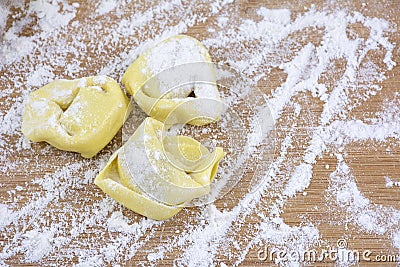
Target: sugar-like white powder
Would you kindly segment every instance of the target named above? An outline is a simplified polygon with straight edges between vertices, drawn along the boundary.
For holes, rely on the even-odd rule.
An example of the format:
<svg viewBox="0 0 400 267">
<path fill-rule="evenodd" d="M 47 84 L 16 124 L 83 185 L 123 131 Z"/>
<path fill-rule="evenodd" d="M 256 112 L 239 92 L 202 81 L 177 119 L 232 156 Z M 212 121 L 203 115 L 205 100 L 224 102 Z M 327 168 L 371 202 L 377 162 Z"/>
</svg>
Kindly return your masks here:
<svg viewBox="0 0 400 267">
<path fill-rule="evenodd" d="M 129 260 L 144 265 L 173 263 L 177 266 L 238 266 L 265 244 L 288 250 L 306 250 L 325 240 L 317 222 L 305 217 L 300 225 L 286 223 L 282 214 L 289 200 L 310 195 L 305 193 L 313 179 L 318 160 L 329 154 L 336 162 L 322 165 L 328 179 L 324 202 L 330 212 L 341 216 L 335 224 L 351 226 L 361 233 L 372 234 L 392 239 L 388 244 L 400 252 L 400 212 L 396 207 L 376 205 L 361 189 L 347 152 L 350 146 L 369 143 L 385 147 L 387 155 L 397 159 L 400 135 L 400 93 L 383 91 L 380 84 L 390 75 L 397 75 L 396 64 L 397 47 L 392 38 L 397 26 L 390 12 L 370 17 L 364 12 L 376 7 L 366 4 L 356 13 L 350 4 L 339 10 L 334 3 L 326 2 L 324 8 L 308 7 L 296 14 L 287 9 L 254 8 L 255 14 L 251 19 L 238 18 L 239 5 L 233 1 L 198 1 L 187 3 L 180 1 L 162 1 L 155 3 L 137 4 L 131 1 L 99 1 L 90 6 L 61 0 L 51 1 L 32 1 L 23 9 L 19 0 L 9 5 L 20 8 L 12 19 L 10 6 L 2 6 L 0 17 L 0 83 L 1 87 L 0 128 L 0 164 L 1 180 L 0 228 L 4 241 L 0 246 L 0 265 L 29 263 L 41 265 L 53 264 L 85 266 L 126 265 Z M 278 127 L 275 157 L 270 165 L 257 167 L 253 181 L 258 182 L 251 192 L 236 192 L 232 204 L 229 195 L 214 203 L 200 208 L 184 210 L 170 221 L 158 222 L 133 214 L 105 195 L 93 185 L 93 179 L 106 163 L 110 155 L 121 145 L 116 139 L 94 159 L 86 160 L 72 153 L 58 151 L 49 145 L 31 143 L 22 136 L 20 128 L 24 102 L 29 93 L 54 79 L 99 75 L 107 75 L 119 81 L 127 67 L 142 52 L 165 38 L 188 32 L 204 43 L 214 60 L 228 63 L 243 75 L 251 77 L 249 87 L 264 82 L 276 71 L 285 77 L 264 94 L 264 104 L 270 107 Z M 243 138 L 260 157 L 268 156 L 257 150 L 267 136 L 259 135 L 256 128 L 243 133 Z M 382 175 L 382 187 L 391 192 L 398 189 L 398 176 L 392 173 Z M 253 159 L 244 156 L 232 162 L 227 154 L 222 173 Z M 356 113 L 375 98 L 383 103 L 364 116 Z M 205 24 L 215 29 L 198 34 L 190 28 Z M 217 142 L 224 142 L 211 127 L 197 135 L 215 134 Z M 139 123 L 145 116 L 136 106 L 133 113 Z M 352 30 L 353 25 L 360 25 L 367 34 L 361 34 Z M 189 50 L 182 51 L 183 61 L 192 56 Z M 158 65 L 164 58 L 152 58 L 152 65 Z M 321 112 L 310 109 L 315 103 L 322 107 Z M 386 3 L 377 3 L 379 10 L 387 10 Z M 77 17 L 88 7 L 87 17 Z M 281 265 L 297 265 L 297 262 L 280 262 Z M 242 94 L 244 98 L 251 97 L 252 90 Z M 19 184 L 12 183 L 16 174 Z M 230 98 L 232 104 L 240 99 Z M 33 32 L 24 35 L 29 27 Z"/>
</svg>

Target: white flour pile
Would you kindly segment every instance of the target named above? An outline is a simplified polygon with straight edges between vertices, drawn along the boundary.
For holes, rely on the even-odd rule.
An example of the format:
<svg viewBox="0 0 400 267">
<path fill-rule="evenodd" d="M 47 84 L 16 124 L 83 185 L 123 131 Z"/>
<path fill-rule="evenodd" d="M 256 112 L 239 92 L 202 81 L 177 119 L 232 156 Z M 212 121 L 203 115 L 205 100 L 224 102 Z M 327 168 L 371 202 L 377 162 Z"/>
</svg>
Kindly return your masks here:
<svg viewBox="0 0 400 267">
<path fill-rule="evenodd" d="M 377 18 L 364 15 L 371 9 L 386 10 L 383 4 L 362 5 L 362 13 L 354 12 L 350 4 L 340 8 L 327 5 L 323 8 L 306 5 L 297 14 L 285 9 L 254 8 L 255 14 L 245 14 L 252 18 L 239 18 L 240 4 L 225 0 L 210 4 L 206 1 L 198 1 L 187 5 L 178 0 L 160 2 L 156 4 L 136 4 L 126 0 L 105 1 L 88 5 L 62 0 L 47 1 L 32 1 L 25 6 L 22 1 L 0 3 L 0 126 L 0 265 L 27 263 L 42 265 L 62 265 L 95 266 L 124 264 L 131 259 L 145 265 L 172 263 L 178 266 L 237 265 L 248 259 L 257 262 L 257 250 L 268 244 L 272 247 L 301 251 L 327 242 L 319 227 L 320 222 L 304 214 L 300 224 L 285 223 L 285 206 L 300 196 L 307 201 L 307 190 L 312 183 L 318 163 L 328 156 L 334 162 L 326 166 L 326 189 L 321 200 L 327 212 L 329 223 L 365 234 L 376 234 L 393 241 L 387 247 L 400 253 L 400 211 L 395 207 L 376 204 L 360 185 L 362 174 L 355 169 L 350 155 L 355 146 L 361 154 L 382 153 L 394 161 L 399 160 L 400 116 L 400 92 L 382 91 L 381 83 L 396 70 L 395 56 L 400 50 L 389 37 L 397 33 L 396 23 L 386 13 Z M 262 183 L 252 194 L 236 190 L 236 197 L 229 195 L 213 204 L 200 208 L 186 209 L 170 221 L 158 222 L 143 218 L 125 209 L 103 194 L 92 182 L 110 156 L 120 145 L 118 138 L 94 159 L 88 160 L 71 153 L 59 151 L 45 144 L 32 144 L 21 135 L 20 126 L 24 100 L 28 93 L 56 78 L 75 78 L 94 75 L 107 75 L 119 81 L 127 67 L 143 50 L 161 39 L 184 32 L 200 39 L 210 51 L 213 60 L 226 62 L 251 78 L 254 86 L 276 82 L 272 89 L 264 92 L 277 124 L 276 154 L 270 168 L 260 168 L 257 175 L 263 175 Z M 381 187 L 397 195 L 399 188 L 399 175 L 381 172 Z M 206 31 L 192 26 L 209 25 Z M 370 106 L 374 97 L 381 106 Z M 140 111 L 136 111 L 139 121 L 145 117 Z"/>
</svg>

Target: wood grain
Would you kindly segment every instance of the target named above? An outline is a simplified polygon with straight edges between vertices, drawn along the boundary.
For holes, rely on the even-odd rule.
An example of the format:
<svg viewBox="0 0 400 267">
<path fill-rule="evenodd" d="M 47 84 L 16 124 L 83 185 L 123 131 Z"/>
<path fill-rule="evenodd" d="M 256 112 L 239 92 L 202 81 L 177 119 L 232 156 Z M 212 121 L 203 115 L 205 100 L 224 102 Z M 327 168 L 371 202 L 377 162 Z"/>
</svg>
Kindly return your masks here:
<svg viewBox="0 0 400 267">
<path fill-rule="evenodd" d="M 319 229 L 322 242 L 311 247 L 317 250 L 329 246 L 335 246 L 338 239 L 345 238 L 351 249 L 362 251 L 368 249 L 376 253 L 396 255 L 400 253 L 392 244 L 391 230 L 381 235 L 370 234 L 360 230 L 357 226 L 346 222 L 346 215 L 338 209 L 327 205 L 329 198 L 329 176 L 336 167 L 337 161 L 333 154 L 326 153 L 313 165 L 313 177 L 310 185 L 306 190 L 306 195 L 300 194 L 288 200 L 282 208 L 281 218 L 290 226 L 298 226 L 310 222 Z M 396 138 L 383 144 L 371 141 L 350 143 L 345 150 L 347 160 L 360 190 L 373 204 L 400 209 L 400 188 L 385 188 L 385 176 L 400 178 L 400 146 Z M 0 172 L 0 202 L 21 207 L 29 201 L 24 195 L 31 196 L 34 192 L 42 190 L 39 186 L 30 184 L 32 180 L 54 172 L 70 163 L 84 161 L 76 154 L 55 150 L 45 143 L 32 144 L 29 151 L 9 153 L 7 161 L 20 163 L 18 168 Z M 256 10 L 262 6 L 269 8 L 287 8 L 291 10 L 293 18 L 305 11 L 303 7 L 313 4 L 317 7 L 330 10 L 343 9 L 360 12 L 366 16 L 384 18 L 398 28 L 400 20 L 400 1 L 368 1 L 366 6 L 360 1 L 338 1 L 331 3 L 323 1 L 236 1 L 231 20 L 248 19 L 257 19 Z M 118 58 L 126 47 L 134 47 L 138 45 L 128 38 L 114 47 L 104 47 L 101 52 L 95 50 L 96 46 L 92 44 L 93 40 L 85 39 L 85 26 L 83 23 L 79 32 L 70 31 L 68 38 L 74 38 L 78 34 L 87 46 L 86 58 L 98 57 L 97 62 L 89 61 L 80 55 L 66 54 L 65 64 L 77 61 L 82 69 L 81 76 L 89 76 L 97 73 L 114 54 Z M 322 110 L 322 103 L 305 98 L 302 104 L 308 108 L 307 113 L 299 118 L 298 127 L 295 131 L 296 142 L 289 152 L 289 159 L 285 162 L 279 177 L 283 179 L 289 175 L 291 170 L 305 152 L 305 147 L 310 140 L 308 129 L 318 124 L 317 119 Z M 164 237 L 173 236 L 177 229 L 184 229 L 185 225 L 199 223 L 194 220 L 199 209 L 191 208 L 180 213 L 173 219 L 156 228 L 152 238 L 127 262 L 121 262 L 122 265 L 133 266 L 139 262 L 146 262 L 148 253 L 166 241 Z M 376 114 L 387 99 L 393 99 L 400 90 L 400 65 L 386 73 L 387 79 L 380 83 L 382 90 L 358 107 L 351 111 L 348 117 L 361 119 Z M 30 71 L 33 64 L 42 64 L 35 60 L 31 63 L 26 59 L 0 71 L 0 89 L 15 88 L 12 93 L 0 99 L 0 112 L 7 113 L 17 97 L 23 94 L 25 80 L 14 84 L 12 78 L 15 72 L 21 73 Z M 48 211 L 62 213 L 71 208 L 82 209 L 80 201 L 87 205 L 106 197 L 93 183 L 86 183 L 82 189 L 74 191 L 63 199 L 61 203 L 49 203 Z M 258 89 L 268 95 L 285 80 L 286 76 L 280 69 L 272 69 L 266 81 L 259 81 Z M 54 264 L 66 266 L 78 261 L 76 256 L 59 263 L 56 255 L 38 264 L 25 264 L 21 252 L 5 262 L 13 266 L 42 266 Z M 255 211 L 243 225 L 238 234 L 231 235 L 238 244 L 243 244 L 254 235 L 254 227 L 260 220 Z M 283 112 L 276 126 L 277 148 L 290 130 L 288 126 L 294 111 L 288 106 Z M 246 186 L 239 186 L 214 204 L 218 207 L 234 207 L 247 192 Z M 217 15 L 189 27 L 186 34 L 202 39 L 208 36 L 207 27 L 214 25 Z M 257 251 L 264 245 L 255 245 L 249 252 L 241 266 L 269 266 L 272 262 L 262 262 L 257 257 Z M 77 1 L 81 4 L 74 21 L 92 23 L 87 18 L 89 13 L 96 9 L 93 2 Z M 80 235 L 79 239 L 86 240 L 88 247 L 100 248 L 105 244 L 96 236 L 97 232 L 89 228 L 85 233 Z M 395 31 L 389 34 L 389 40 L 397 45 L 393 51 L 393 61 L 400 63 L 400 35 Z M 160 265 L 171 265 L 182 253 L 179 248 L 165 253 L 165 258 Z M 122 144 L 121 131 L 99 156 L 113 150 Z M 7 20 L 6 31 L 16 21 L 25 14 L 26 10 L 11 10 L 15 16 Z M 36 19 L 22 30 L 22 36 L 32 36 L 38 33 L 35 27 Z M 12 231 L 6 231 L 0 235 L 0 249 L 13 238 Z M 274 202 L 276 195 L 266 195 L 257 210 L 261 210 Z M 340 73 L 329 73 L 323 82 L 329 87 L 333 86 Z M 24 189 L 18 193 L 21 197 L 11 201 L 8 193 L 18 185 L 23 185 Z M 217 256 L 217 261 L 230 265 L 236 260 L 221 252 Z M 139 221 L 141 217 L 126 209 L 121 208 L 124 215 L 132 221 Z M 20 141 L 19 135 L 8 134 L 5 138 L 11 147 Z M 71 78 L 62 67 L 57 67 L 55 73 L 58 77 Z M 143 41 L 154 36 L 148 35 L 144 26 L 142 36 L 140 31 L 134 33 Z M 356 32 L 361 36 L 367 36 L 363 25 L 353 25 Z M 218 61 L 224 57 L 216 51 L 211 51 L 214 60 Z M 141 10 L 145 10 L 150 6 L 156 4 L 144 1 L 141 6 Z M 96 165 L 97 156 L 93 160 L 85 161 L 88 167 Z M 206 8 L 196 7 L 195 11 L 199 14 L 207 12 Z M 113 78 L 119 80 L 124 70 L 122 67 Z M 243 181 L 251 177 L 252 169 L 246 171 Z M 104 20 L 102 27 L 107 28 L 113 19 Z M 377 266 L 372 262 L 363 262 L 361 266 Z M 338 70 L 344 67 L 344 62 L 337 60 Z M 117 236 L 116 233 L 104 232 L 104 236 Z M 334 265 L 332 263 L 320 263 L 320 266 Z M 176 23 L 180 18 L 173 18 L 171 24 Z M 66 211 L 65 218 L 67 223 L 70 215 Z M 26 158 L 30 161 L 28 165 L 22 164 Z M 390 154 L 386 150 L 389 142 L 391 149 Z M 395 266 L 395 263 L 386 263 L 385 266 Z M 42 63 L 51 64 L 51 59 Z M 51 46 L 51 41 L 43 44 Z M 138 242 L 143 241 L 145 237 L 141 237 Z M 139 10 L 133 10 L 125 16 Z M 107 15 L 112 19 L 113 13 Z M 319 38 L 315 33 L 315 41 Z M 54 253 L 64 253 L 60 250 Z"/>
</svg>

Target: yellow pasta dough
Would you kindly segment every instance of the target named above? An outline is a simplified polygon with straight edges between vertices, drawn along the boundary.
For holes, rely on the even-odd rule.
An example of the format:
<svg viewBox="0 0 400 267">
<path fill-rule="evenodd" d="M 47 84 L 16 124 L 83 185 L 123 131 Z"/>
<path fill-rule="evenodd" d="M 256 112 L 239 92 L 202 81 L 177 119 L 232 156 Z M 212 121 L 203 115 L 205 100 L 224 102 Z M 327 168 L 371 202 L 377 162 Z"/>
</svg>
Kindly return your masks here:
<svg viewBox="0 0 400 267">
<path fill-rule="evenodd" d="M 118 155 L 119 151 L 116 151 L 110 159 L 106 166 L 95 179 L 95 184 L 103 190 L 107 194 L 121 204 L 133 211 L 144 216 L 157 220 L 165 220 L 173 216 L 180 211 L 184 207 L 177 207 L 169 206 L 153 200 L 144 194 L 136 187 L 129 187 L 121 183 L 121 177 L 127 173 L 122 172 L 118 164 Z"/>
<path fill-rule="evenodd" d="M 197 40 L 191 37 L 183 35 L 178 35 L 169 38 L 159 43 L 146 51 L 131 64 L 123 76 L 122 81 L 128 93 L 130 93 L 143 111 L 150 116 L 162 122 L 174 111 L 179 123 L 187 123 L 195 125 L 203 125 L 218 120 L 222 111 L 222 104 L 216 83 L 216 77 L 214 67 L 211 62 L 211 58 L 206 48 Z M 181 105 L 186 102 L 189 104 Z"/>
<path fill-rule="evenodd" d="M 193 199 L 207 194 L 210 189 L 210 184 L 214 177 L 218 168 L 219 161 L 224 157 L 223 149 L 218 147 L 211 153 L 197 141 L 191 138 L 183 136 L 163 136 L 163 124 L 152 118 L 146 118 L 130 138 L 110 159 L 107 165 L 96 178 L 95 182 L 103 191 L 128 208 L 147 217 L 158 220 L 168 219 L 181 210 L 184 205 Z"/>
<path fill-rule="evenodd" d="M 25 107 L 22 123 L 22 131 L 25 136 L 32 141 L 37 142 L 44 141 L 62 150 L 71 151 L 80 153 L 83 157 L 90 158 L 97 154 L 104 146 L 108 144 L 118 131 L 124 122 L 129 106 L 129 100 L 123 92 L 116 81 L 106 76 L 95 76 L 73 80 L 56 80 L 35 91 L 30 94 Z"/>
</svg>

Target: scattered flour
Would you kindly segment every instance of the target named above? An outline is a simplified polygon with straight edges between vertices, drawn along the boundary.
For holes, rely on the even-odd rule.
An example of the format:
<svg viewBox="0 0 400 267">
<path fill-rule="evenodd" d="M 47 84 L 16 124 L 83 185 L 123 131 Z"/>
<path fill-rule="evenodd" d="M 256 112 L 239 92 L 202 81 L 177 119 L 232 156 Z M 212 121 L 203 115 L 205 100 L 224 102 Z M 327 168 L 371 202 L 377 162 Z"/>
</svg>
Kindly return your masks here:
<svg viewBox="0 0 400 267">
<path fill-rule="evenodd" d="M 389 188 L 396 187 L 400 187 L 400 181 L 394 181 L 390 178 L 387 176 L 385 176 L 385 180 L 386 182 L 385 186 Z"/>
<path fill-rule="evenodd" d="M 103 15 L 109 12 L 117 7 L 117 2 L 112 0 L 108 0 L 104 1 L 101 1 L 98 6 L 96 11 L 99 15 Z"/>
<path fill-rule="evenodd" d="M 400 252 L 400 232 L 397 232 L 393 234 L 393 239 L 394 245 Z"/>
<path fill-rule="evenodd" d="M 317 225 L 308 220 L 300 225 L 289 225 L 281 217 L 285 204 L 308 188 L 313 178 L 313 170 L 318 159 L 329 153 L 336 158 L 336 165 L 326 165 L 329 175 L 326 202 L 334 214 L 339 211 L 345 215 L 337 224 L 350 224 L 362 232 L 390 236 L 394 247 L 400 251 L 400 211 L 393 207 L 374 204 L 360 191 L 347 157 L 346 148 L 356 142 L 370 142 L 387 144 L 389 151 L 398 151 L 396 144 L 400 138 L 400 94 L 396 93 L 384 102 L 377 113 L 358 119 L 352 112 L 379 93 L 386 74 L 396 66 L 393 55 L 396 48 L 388 36 L 396 30 L 392 22 L 382 18 L 373 18 L 347 10 L 322 11 L 313 7 L 295 16 L 289 9 L 270 9 L 262 7 L 256 9 L 257 20 L 234 18 L 236 2 L 223 0 L 212 3 L 201 1 L 187 5 L 179 1 L 163 1 L 146 7 L 126 1 L 102 1 L 94 5 L 91 15 L 75 20 L 84 5 L 61 0 L 51 1 L 31 1 L 28 7 L 3 34 L 11 10 L 6 7 L 0 15 L 0 84 L 2 88 L 0 114 L 0 170 L 2 179 L 0 213 L 0 230 L 5 241 L 0 245 L 0 266 L 9 262 L 51 265 L 53 261 L 63 265 L 92 266 L 125 264 L 132 258 L 145 265 L 171 262 L 178 266 L 216 265 L 222 261 L 238 266 L 258 248 L 266 244 L 290 250 L 306 250 L 323 240 Z M 255 173 L 261 177 L 259 186 L 255 190 L 240 197 L 232 208 L 216 202 L 199 209 L 185 210 L 176 219 L 181 226 L 178 231 L 164 234 L 171 222 L 157 222 L 129 213 L 93 186 L 93 179 L 109 157 L 120 145 L 115 141 L 95 159 L 84 160 L 71 153 L 56 154 L 57 150 L 45 145 L 31 144 L 20 135 L 20 126 L 24 100 L 29 92 L 54 79 L 61 78 L 76 78 L 98 74 L 120 79 L 127 66 L 143 51 L 154 43 L 173 35 L 187 32 L 193 26 L 214 19 L 221 30 L 208 31 L 202 39 L 213 57 L 228 63 L 244 74 L 253 77 L 254 85 L 274 69 L 281 71 L 287 77 L 264 96 L 268 106 L 272 108 L 274 119 L 282 128 L 274 161 Z M 303 116 L 309 116 L 304 154 L 292 157 L 291 150 L 296 144 Z M 349 26 L 359 23 L 368 30 L 368 36 L 348 35 Z M 315 119 L 303 101 L 319 102 L 324 107 Z M 337 60 L 344 60 L 344 70 L 335 78 L 329 76 Z M 10 169 L 26 178 L 26 182 L 15 185 L 11 183 Z M 399 182 L 394 178 L 385 176 L 386 186 L 396 191 Z M 38 20 L 31 36 L 22 35 L 34 17 Z M 325 75 L 336 81 L 330 86 L 322 79 Z M 68 163 L 61 168 L 52 158 Z M 260 144 L 260 138 L 247 137 L 255 143 Z M 73 41 L 67 38 L 71 31 L 75 33 Z M 284 112 L 292 108 L 294 112 L 291 117 Z M 43 175 L 38 173 L 43 169 L 53 171 Z M 378 53 L 381 57 L 371 58 L 370 53 Z M 24 159 L 13 160 L 21 155 L 27 155 Z M 171 253 L 180 256 L 171 260 Z M 114 18 L 107 17 L 112 11 Z"/>
<path fill-rule="evenodd" d="M 33 262 L 41 260 L 45 256 L 51 252 L 53 248 L 52 241 L 54 233 L 50 231 L 40 232 L 37 228 L 32 230 L 28 231 L 24 234 L 22 236 L 21 252 L 25 254 L 25 257 L 28 262 Z"/>
<path fill-rule="evenodd" d="M 38 23 L 41 29 L 46 32 L 51 32 L 60 27 L 68 25 L 71 19 L 75 17 L 75 9 L 73 6 L 63 5 L 63 12 L 61 13 L 59 12 L 60 8 L 59 3 L 60 1 L 53 1 L 53 3 L 49 3 L 41 0 L 38 0 L 29 2 L 29 8 L 28 12 L 35 14 L 38 18 Z"/>
</svg>

